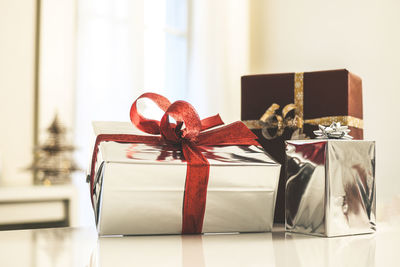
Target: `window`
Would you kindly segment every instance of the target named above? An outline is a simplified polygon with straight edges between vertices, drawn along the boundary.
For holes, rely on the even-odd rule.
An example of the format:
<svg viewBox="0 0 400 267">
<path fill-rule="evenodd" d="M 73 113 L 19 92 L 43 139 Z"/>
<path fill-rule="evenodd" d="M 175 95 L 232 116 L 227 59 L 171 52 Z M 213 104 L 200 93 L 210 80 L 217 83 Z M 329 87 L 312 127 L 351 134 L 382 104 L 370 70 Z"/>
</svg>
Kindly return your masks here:
<svg viewBox="0 0 400 267">
<path fill-rule="evenodd" d="M 171 99 L 184 98 L 186 94 L 187 75 L 188 19 L 188 7 L 187 0 L 78 0 L 78 35 L 77 58 L 76 125 L 76 134 L 75 139 L 79 150 L 76 157 L 81 166 L 87 166 L 92 149 L 89 143 L 92 133 L 91 122 L 97 120 L 129 121 L 129 109 L 134 99 L 142 93 L 148 91 L 161 93 Z M 160 114 L 148 108 L 145 103 L 141 103 L 145 114 L 153 117 Z"/>
<path fill-rule="evenodd" d="M 188 9 L 187 0 L 104 0 L 100 1 L 88 0 L 80 0 L 79 4 L 78 21 L 77 98 L 76 132 L 78 132 L 77 140 L 80 146 L 85 149 L 84 155 L 89 153 L 85 146 L 91 131 L 91 120 L 111 120 L 128 121 L 129 108 L 134 99 L 141 93 L 148 91 L 158 92 L 172 99 L 182 98 L 186 97 L 187 71 L 187 49 Z M 85 155 L 81 162 L 88 160 Z"/>
<path fill-rule="evenodd" d="M 187 76 L 186 74 L 187 64 L 187 5 L 186 0 L 146 0 L 144 6 L 144 87 L 146 91 L 155 90 L 152 88 L 160 88 L 162 93 L 169 95 L 182 96 L 185 92 Z"/>
</svg>

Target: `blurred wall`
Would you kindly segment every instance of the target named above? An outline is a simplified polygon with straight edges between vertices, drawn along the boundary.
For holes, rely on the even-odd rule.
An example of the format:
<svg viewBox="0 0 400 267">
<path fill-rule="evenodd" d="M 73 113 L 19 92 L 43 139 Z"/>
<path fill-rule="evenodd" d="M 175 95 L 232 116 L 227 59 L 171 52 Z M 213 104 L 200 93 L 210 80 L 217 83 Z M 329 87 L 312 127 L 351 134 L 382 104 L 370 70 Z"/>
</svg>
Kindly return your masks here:
<svg viewBox="0 0 400 267">
<path fill-rule="evenodd" d="M 76 17 L 77 0 L 41 0 L 41 29 L 40 52 L 40 85 L 39 96 L 40 100 L 39 113 L 39 139 L 43 142 L 48 136 L 46 130 L 52 121 L 57 112 L 60 120 L 69 130 L 67 137 L 71 141 L 73 134 L 75 120 L 75 90 L 76 84 L 75 80 L 76 60 L 76 36 L 77 30 L 76 26 L 77 15 Z"/>
<path fill-rule="evenodd" d="M 366 139 L 377 140 L 377 198 L 379 202 L 391 199 L 396 195 L 400 194 L 400 176 L 397 170 L 400 145 L 397 141 L 400 125 L 397 121 L 398 107 L 398 102 L 400 98 L 400 86 L 397 79 L 400 72 L 400 17 L 398 13 L 400 9 L 400 1 L 393 0 L 371 1 L 346 0 L 330 1 L 309 0 L 305 1 L 285 0 L 276 1 L 250 0 L 251 31 L 250 36 L 250 73 L 264 73 L 305 71 L 346 68 L 363 78 L 364 122 Z"/>
<path fill-rule="evenodd" d="M 5 183 L 14 185 L 21 184 L 26 184 L 31 182 L 31 173 L 22 171 L 31 163 L 32 158 L 33 140 L 33 105 L 34 83 L 35 29 L 35 0 L 0 0 L 0 120 L 1 124 L 0 133 L 0 166 L 1 184 Z"/>
<path fill-rule="evenodd" d="M 26 185 L 32 183 L 32 174 L 23 170 L 32 163 L 33 137 L 35 54 L 36 22 L 36 0 L 0 0 L 0 119 L 1 123 L 0 140 L 0 167 L 1 183 L 9 185 Z M 63 1 L 41 0 L 41 25 L 39 79 L 39 110 L 38 114 L 39 126 L 39 140 L 43 142 L 47 136 L 46 130 L 55 114 L 59 114 L 60 119 L 70 130 L 69 138 L 71 139 L 74 124 L 75 82 L 76 13 L 76 1 L 62 0 Z"/>
</svg>

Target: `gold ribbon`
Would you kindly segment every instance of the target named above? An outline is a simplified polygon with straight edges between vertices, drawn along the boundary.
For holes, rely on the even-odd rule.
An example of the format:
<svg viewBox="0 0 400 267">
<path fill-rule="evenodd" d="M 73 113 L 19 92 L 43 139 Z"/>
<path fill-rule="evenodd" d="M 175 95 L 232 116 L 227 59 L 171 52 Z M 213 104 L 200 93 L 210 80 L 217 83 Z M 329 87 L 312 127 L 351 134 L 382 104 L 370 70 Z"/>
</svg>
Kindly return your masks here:
<svg viewBox="0 0 400 267">
<path fill-rule="evenodd" d="M 296 107 L 296 113 L 299 117 L 303 119 L 304 115 L 303 108 L 304 110 L 304 84 L 303 80 L 304 76 L 304 73 L 295 73 L 294 78 L 294 104 Z"/>
<path fill-rule="evenodd" d="M 311 119 L 304 120 L 304 73 L 294 73 L 294 104 L 289 104 L 282 108 L 282 116 L 276 114 L 276 112 L 280 107 L 278 104 L 274 103 L 269 107 L 259 120 L 247 120 L 242 122 L 250 129 L 262 129 L 262 132 L 265 138 L 272 139 L 283 134 L 285 128 L 298 129 L 302 129 L 304 124 L 319 125 L 329 125 L 335 122 L 339 122 L 343 125 L 363 129 L 363 120 L 352 116 L 330 116 Z M 276 129 L 276 134 L 271 135 L 269 129 Z M 294 110 L 295 116 L 290 117 L 289 112 Z"/>
</svg>

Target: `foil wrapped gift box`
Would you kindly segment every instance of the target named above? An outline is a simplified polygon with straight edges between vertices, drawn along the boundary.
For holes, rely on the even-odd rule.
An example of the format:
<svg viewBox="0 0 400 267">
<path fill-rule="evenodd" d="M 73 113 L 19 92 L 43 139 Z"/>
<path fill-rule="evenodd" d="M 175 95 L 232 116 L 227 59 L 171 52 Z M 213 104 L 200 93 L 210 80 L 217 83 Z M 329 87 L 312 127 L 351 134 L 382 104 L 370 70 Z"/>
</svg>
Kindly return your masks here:
<svg viewBox="0 0 400 267">
<path fill-rule="evenodd" d="M 191 108 L 173 115 L 178 124 L 171 125 L 163 119 L 154 125 L 161 128 L 161 136 L 139 133 L 131 123 L 111 122 L 94 122 L 94 129 L 97 137 L 89 176 L 92 201 L 99 235 L 191 234 L 218 232 L 260 232 L 271 231 L 273 218 L 280 165 L 268 156 L 255 140 L 253 135 L 241 122 L 202 132 L 194 140 L 185 139 L 185 135 L 192 127 L 192 122 L 183 118 L 186 128 L 181 131 L 179 114 L 187 115 L 195 110 Z M 136 116 L 136 101 L 131 110 L 131 120 L 139 129 L 148 131 L 149 120 Z M 144 97 L 154 100 L 168 115 L 171 110 L 176 110 L 175 104 L 157 102 L 159 95 L 145 93 Z M 169 133 L 163 126 L 174 127 L 172 134 L 179 132 L 179 142 L 174 142 Z M 202 121 L 202 128 L 211 122 L 209 118 Z"/>
<path fill-rule="evenodd" d="M 285 140 L 296 139 L 305 139 L 304 135 L 313 138 L 313 131 L 318 129 L 318 124 L 329 125 L 335 120 L 349 126 L 355 139 L 363 139 L 362 82 L 360 78 L 345 69 L 295 73 L 263 74 L 243 76 L 241 80 L 241 119 L 257 136 L 260 143 L 267 152 L 282 165 L 280 177 L 275 215 L 275 222 L 284 223 L 284 202 L 286 177 L 285 172 Z"/>
<path fill-rule="evenodd" d="M 370 233 L 376 231 L 375 218 L 375 142 L 358 140 L 330 140 L 294 140 L 286 141 L 287 167 L 287 177 L 285 198 L 286 202 L 285 212 L 286 216 L 286 231 L 330 237 L 337 236 Z"/>
</svg>

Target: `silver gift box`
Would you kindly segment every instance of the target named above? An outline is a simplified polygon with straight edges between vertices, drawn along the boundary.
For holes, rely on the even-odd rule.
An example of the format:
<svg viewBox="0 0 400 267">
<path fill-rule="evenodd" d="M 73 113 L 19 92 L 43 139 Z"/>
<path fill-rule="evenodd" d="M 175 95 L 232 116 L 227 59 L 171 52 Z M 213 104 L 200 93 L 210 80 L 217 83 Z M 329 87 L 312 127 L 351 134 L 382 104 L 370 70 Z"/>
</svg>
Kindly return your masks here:
<svg viewBox="0 0 400 267">
<path fill-rule="evenodd" d="M 330 140 L 295 140 L 286 141 L 287 167 L 287 175 L 285 199 L 286 231 L 330 237 L 356 234 L 371 233 L 376 230 L 375 217 L 376 212 L 375 157 L 375 141 L 360 141 Z"/>
<path fill-rule="evenodd" d="M 95 174 L 95 193 L 93 197 L 94 209 L 97 228 L 100 235 L 133 235 L 156 234 L 180 234 L 182 227 L 182 211 L 187 164 L 181 160 L 181 151 L 169 147 L 141 144 L 131 144 L 111 142 L 102 142 L 100 146 Z M 223 147 L 206 147 L 204 154 L 210 165 L 210 170 L 205 213 L 203 227 L 203 232 L 260 232 L 271 231 L 273 220 L 275 202 L 280 169 L 280 165 L 268 156 L 261 147 L 253 146 L 225 146 Z M 95 134 L 144 134 L 136 131 L 130 123 L 110 122 L 94 122 Z"/>
</svg>

